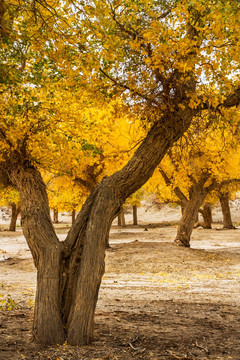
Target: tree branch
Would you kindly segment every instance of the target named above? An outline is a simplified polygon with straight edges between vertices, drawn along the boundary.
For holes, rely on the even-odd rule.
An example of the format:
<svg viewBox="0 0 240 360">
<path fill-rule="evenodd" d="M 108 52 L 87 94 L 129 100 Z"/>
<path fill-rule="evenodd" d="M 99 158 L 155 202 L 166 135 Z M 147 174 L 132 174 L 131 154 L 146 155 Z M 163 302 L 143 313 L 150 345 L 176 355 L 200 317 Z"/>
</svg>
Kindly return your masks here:
<svg viewBox="0 0 240 360">
<path fill-rule="evenodd" d="M 140 97 L 150 103 L 152 103 L 158 106 L 160 104 L 153 99 L 143 94 L 142 94 L 128 86 L 127 85 L 120 82 L 109 75 L 101 68 L 100 67 L 100 72 L 110 80 L 116 86 L 118 86 L 124 89 L 129 91 L 134 95 L 136 95 Z"/>
<path fill-rule="evenodd" d="M 184 207 L 188 201 L 187 197 L 184 194 L 178 186 L 175 186 L 173 190 L 175 194 L 179 199 L 180 201 L 180 205 Z M 167 175 L 164 171 L 163 169 L 159 168 L 159 170 L 165 181 L 166 185 L 170 186 L 171 184 L 171 182 Z"/>
</svg>

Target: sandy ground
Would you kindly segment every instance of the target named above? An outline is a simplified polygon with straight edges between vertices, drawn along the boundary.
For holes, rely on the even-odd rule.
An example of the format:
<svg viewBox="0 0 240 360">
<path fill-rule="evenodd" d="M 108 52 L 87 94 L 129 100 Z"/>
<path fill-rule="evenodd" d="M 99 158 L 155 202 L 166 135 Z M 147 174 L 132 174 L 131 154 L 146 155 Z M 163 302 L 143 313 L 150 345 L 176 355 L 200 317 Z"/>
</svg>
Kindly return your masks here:
<svg viewBox="0 0 240 360">
<path fill-rule="evenodd" d="M 174 245 L 173 241 L 177 230 L 176 226 L 165 226 L 177 220 L 180 216 L 180 209 L 168 208 L 158 210 L 143 209 L 139 212 L 140 226 L 130 226 L 131 214 L 126 215 L 127 227 L 119 229 L 114 222 L 110 236 L 110 248 L 106 255 L 106 269 L 99 295 L 96 313 L 96 322 L 95 341 L 93 345 L 79 348 L 66 345 L 44 348 L 34 343 L 31 333 L 36 276 L 36 272 L 25 240 L 20 230 L 15 234 L 7 232 L 0 232 L 0 359 L 70 360 L 76 359 L 95 360 L 106 359 L 115 360 L 144 359 L 148 360 L 199 359 L 240 360 L 240 230 L 221 230 L 221 224 L 215 224 L 213 230 L 194 229 L 190 249 L 181 248 Z M 63 240 L 68 230 L 65 225 L 61 224 L 57 228 L 58 237 Z M 166 225 L 156 225 L 158 219 Z"/>
</svg>

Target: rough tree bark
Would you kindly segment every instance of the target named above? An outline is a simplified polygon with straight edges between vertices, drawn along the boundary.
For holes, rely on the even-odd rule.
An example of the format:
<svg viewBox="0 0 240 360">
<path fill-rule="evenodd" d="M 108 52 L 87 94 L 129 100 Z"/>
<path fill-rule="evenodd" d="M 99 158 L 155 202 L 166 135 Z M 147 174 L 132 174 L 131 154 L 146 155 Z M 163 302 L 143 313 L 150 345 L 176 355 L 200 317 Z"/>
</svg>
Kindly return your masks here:
<svg viewBox="0 0 240 360">
<path fill-rule="evenodd" d="M 135 205 L 133 205 L 133 225 L 138 225 L 137 214 L 137 206 Z"/>
<path fill-rule="evenodd" d="M 51 221 L 47 195 L 45 186 L 39 173 L 34 167 L 29 166 L 25 167 L 18 167 L 10 173 L 12 183 L 16 185 L 19 191 L 21 200 L 22 228 L 32 254 L 37 271 L 37 285 L 34 314 L 33 332 L 37 341 L 45 344 L 50 343 L 62 343 L 65 339 L 65 334 L 59 306 L 60 301 L 59 292 L 60 288 L 59 284 L 61 253 L 61 244 L 56 235 Z"/>
<path fill-rule="evenodd" d="M 220 202 L 222 210 L 223 218 L 223 228 L 226 229 L 235 229 L 235 227 L 232 222 L 231 213 L 229 205 L 229 195 L 226 191 L 226 193 L 221 193 L 219 197 Z"/>
<path fill-rule="evenodd" d="M 17 218 L 21 210 L 20 206 L 14 203 L 10 203 L 11 209 L 11 219 L 9 229 L 9 231 L 11 231 L 15 232 L 16 230 L 16 228 Z"/>
</svg>

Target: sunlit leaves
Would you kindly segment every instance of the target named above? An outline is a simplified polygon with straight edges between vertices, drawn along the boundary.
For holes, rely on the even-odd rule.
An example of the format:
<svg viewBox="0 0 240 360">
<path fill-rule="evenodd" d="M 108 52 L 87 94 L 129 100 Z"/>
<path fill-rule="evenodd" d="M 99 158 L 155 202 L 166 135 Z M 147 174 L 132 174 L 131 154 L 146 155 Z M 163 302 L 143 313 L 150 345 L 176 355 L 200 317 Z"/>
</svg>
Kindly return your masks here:
<svg viewBox="0 0 240 360">
<path fill-rule="evenodd" d="M 90 7 L 83 1 L 81 9 L 86 18 L 82 17 L 82 23 L 85 30 L 89 32 L 87 56 L 91 65 L 98 63 L 103 69 L 106 75 L 100 78 L 111 92 L 117 89 L 124 94 L 128 101 L 130 97 L 135 100 L 134 105 L 144 105 L 148 102 L 156 105 L 164 110 L 171 102 L 177 87 L 181 88 L 185 83 L 194 78 L 196 82 L 206 87 L 210 84 L 222 88 L 224 93 L 229 89 L 225 88 L 229 82 L 229 76 L 233 76 L 239 69 L 239 15 L 239 5 L 230 1 L 175 1 L 171 2 L 151 1 L 142 1 L 138 2 L 126 1 L 122 2 L 94 1 Z M 193 88 L 195 92 L 189 91 L 188 96 L 192 109 L 196 106 L 197 89 Z M 98 87 L 99 80 L 96 76 L 95 83 Z"/>
<path fill-rule="evenodd" d="M 229 110 L 224 112 L 223 122 L 217 124 L 206 116 L 195 120 L 186 135 L 177 143 L 174 146 L 165 157 L 153 177 L 148 184 L 148 189 L 157 192 L 162 201 L 179 202 L 180 200 L 174 190 L 177 186 L 188 199 L 192 188 L 204 174 L 210 174 L 209 178 L 204 187 L 206 187 L 211 184 L 215 184 L 215 191 L 219 192 L 224 189 L 230 191 L 237 191 L 239 188 L 240 154 L 239 141 L 239 112 L 235 110 Z M 164 179 L 160 170 L 164 171 L 168 180 Z"/>
<path fill-rule="evenodd" d="M 186 110 L 216 109 L 238 81 L 239 61 L 239 7 L 238 2 L 214 0 L 190 0 L 182 1 L 138 0 L 112 1 L 102 0 L 69 2 L 55 0 L 31 2 L 6 0 L 1 17 L 0 36 L 0 64 L 1 68 L 0 89 L 0 140 L 1 160 L 8 161 L 11 157 L 23 162 L 27 159 L 36 166 L 59 175 L 69 176 L 71 182 L 76 176 L 84 182 L 89 181 L 89 176 L 96 177 L 95 182 L 119 169 L 129 159 L 136 145 L 154 122 L 159 121 L 164 114 L 180 114 Z M 203 156 L 194 167 L 209 166 L 207 161 Z M 231 116 L 220 111 L 231 124 Z M 220 113 L 215 112 L 216 119 Z"/>
</svg>

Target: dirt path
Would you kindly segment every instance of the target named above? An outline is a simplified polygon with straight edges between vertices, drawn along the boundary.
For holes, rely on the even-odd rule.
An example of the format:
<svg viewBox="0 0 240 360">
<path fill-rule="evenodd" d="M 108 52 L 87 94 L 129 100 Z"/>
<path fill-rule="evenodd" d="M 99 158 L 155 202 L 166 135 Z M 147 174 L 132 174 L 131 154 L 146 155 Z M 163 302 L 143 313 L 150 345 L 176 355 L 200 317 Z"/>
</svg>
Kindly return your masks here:
<svg viewBox="0 0 240 360">
<path fill-rule="evenodd" d="M 208 230 L 198 229 L 194 230 L 190 249 L 176 247 L 172 242 L 176 233 L 176 227 L 155 228 L 131 227 L 121 229 L 113 227 L 110 240 L 111 246 L 106 255 L 106 271 L 100 291 L 96 315 L 96 340 L 92 346 L 77 348 L 66 345 L 47 348 L 41 348 L 32 341 L 31 332 L 32 311 L 36 274 L 25 240 L 21 234 L 9 237 L 8 233 L 0 233 L 0 293 L 2 301 L 0 305 L 3 309 L 0 313 L 0 359 L 72 360 L 79 359 L 94 360 L 101 359 L 120 360 L 137 359 L 156 360 L 189 359 L 240 360 L 240 230 Z M 11 310 L 5 311 L 6 304 Z M 63 240 L 65 234 L 59 234 Z"/>
</svg>

